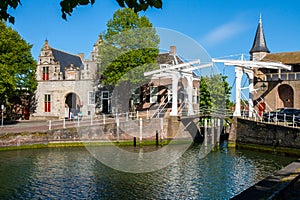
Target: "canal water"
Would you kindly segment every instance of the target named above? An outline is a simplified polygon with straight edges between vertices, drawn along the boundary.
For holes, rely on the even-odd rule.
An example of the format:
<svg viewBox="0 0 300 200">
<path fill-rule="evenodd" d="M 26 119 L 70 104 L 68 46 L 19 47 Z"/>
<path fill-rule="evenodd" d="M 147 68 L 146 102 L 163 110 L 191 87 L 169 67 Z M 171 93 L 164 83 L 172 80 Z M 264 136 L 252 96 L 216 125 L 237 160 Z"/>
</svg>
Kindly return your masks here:
<svg viewBox="0 0 300 200">
<path fill-rule="evenodd" d="M 98 161 L 84 148 L 59 148 L 19 150 L 0 152 L 0 199 L 229 199 L 265 177 L 272 174 L 292 161 L 297 160 L 295 158 L 243 150 L 228 149 L 224 147 L 219 150 L 209 153 L 205 158 L 199 159 L 199 146 L 192 146 L 183 155 L 183 156 L 166 167 L 154 172 L 136 174 L 121 172 L 113 169 L 104 165 Z M 125 147 L 130 151 L 132 147 Z"/>
</svg>

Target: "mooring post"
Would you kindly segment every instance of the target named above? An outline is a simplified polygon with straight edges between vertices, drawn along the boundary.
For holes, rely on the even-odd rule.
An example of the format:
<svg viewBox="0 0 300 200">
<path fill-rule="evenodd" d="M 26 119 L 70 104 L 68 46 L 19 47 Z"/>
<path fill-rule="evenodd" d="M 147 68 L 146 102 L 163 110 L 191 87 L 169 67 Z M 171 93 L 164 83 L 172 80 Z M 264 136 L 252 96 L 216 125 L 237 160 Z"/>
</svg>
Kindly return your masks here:
<svg viewBox="0 0 300 200">
<path fill-rule="evenodd" d="M 101 115 L 103 116 L 103 124 L 105 124 L 105 114 Z"/>
<path fill-rule="evenodd" d="M 149 110 L 147 108 L 147 113 L 146 118 L 149 119 Z"/>
<path fill-rule="evenodd" d="M 134 146 L 135 148 L 136 146 L 136 137 L 133 138 Z"/>
<path fill-rule="evenodd" d="M 129 119 L 129 115 L 127 111 L 126 113 L 126 121 L 130 120 Z"/>
<path fill-rule="evenodd" d="M 48 127 L 49 125 L 49 130 L 51 130 L 51 120 L 49 120 L 49 124 Z"/>
<path fill-rule="evenodd" d="M 140 146 L 142 142 L 142 130 L 143 132 L 142 128 L 143 130 L 142 118 L 140 118 L 139 122 L 140 120 L 140 136 L 139 141 L 140 139 Z"/>
<path fill-rule="evenodd" d="M 79 127 L 80 126 L 79 117 L 77 115 L 77 127 Z"/>
<path fill-rule="evenodd" d="M 93 116 L 91 115 L 90 121 L 90 125 L 93 125 Z"/>
</svg>

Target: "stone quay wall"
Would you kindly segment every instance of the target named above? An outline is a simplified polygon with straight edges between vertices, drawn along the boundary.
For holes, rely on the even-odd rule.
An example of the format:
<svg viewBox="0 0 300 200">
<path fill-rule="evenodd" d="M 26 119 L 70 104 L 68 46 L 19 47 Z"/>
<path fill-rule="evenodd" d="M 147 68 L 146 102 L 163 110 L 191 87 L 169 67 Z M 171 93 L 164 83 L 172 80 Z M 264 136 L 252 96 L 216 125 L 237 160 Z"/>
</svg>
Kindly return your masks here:
<svg viewBox="0 0 300 200">
<path fill-rule="evenodd" d="M 143 120 L 143 125 L 141 129 L 138 120 L 121 123 L 117 124 L 118 123 L 101 124 L 61 129 L 57 129 L 44 131 L 38 131 L 30 132 L 25 130 L 17 133 L 9 133 L 9 132 L 0 134 L 0 147 L 19 147 L 29 145 L 34 145 L 38 144 L 43 145 L 65 143 L 104 142 L 123 142 L 134 141 L 135 136 L 137 141 L 156 141 L 156 133 L 158 133 L 158 137 L 160 141 L 167 139 L 173 139 L 179 130 L 184 130 L 180 135 L 180 138 L 186 138 L 190 139 L 191 135 L 185 129 L 184 125 L 175 117 L 170 118 L 160 119 L 160 118 L 148 120 Z"/>
<path fill-rule="evenodd" d="M 234 118 L 232 121 L 232 125 L 229 137 L 229 144 L 233 145 L 234 144 L 238 147 L 242 147 L 259 149 L 290 154 L 300 155 L 300 128 L 285 126 L 274 124 L 254 121 L 240 118 Z"/>
</svg>

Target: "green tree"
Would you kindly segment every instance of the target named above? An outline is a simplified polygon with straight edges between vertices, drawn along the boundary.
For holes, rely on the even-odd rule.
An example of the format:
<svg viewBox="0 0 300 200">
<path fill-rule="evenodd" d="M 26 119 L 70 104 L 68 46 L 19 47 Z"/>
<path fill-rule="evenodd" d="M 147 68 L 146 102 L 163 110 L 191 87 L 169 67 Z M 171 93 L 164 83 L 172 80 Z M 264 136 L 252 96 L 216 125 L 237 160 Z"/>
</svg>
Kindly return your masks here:
<svg viewBox="0 0 300 200">
<path fill-rule="evenodd" d="M 37 84 L 35 79 L 35 75 L 36 63 L 31 54 L 31 49 L 32 45 L 28 44 L 18 33 L 11 28 L 6 26 L 3 20 L 0 24 L 0 88 L 0 94 L 2 103 L 9 103 L 8 99 L 10 99 L 14 96 L 21 96 L 25 93 L 33 94 L 36 88 Z"/>
<path fill-rule="evenodd" d="M 126 7 L 131 8 L 136 12 L 138 12 L 142 10 L 144 11 L 148 9 L 150 7 L 158 8 L 162 8 L 162 0 L 116 0 L 120 7 Z M 73 9 L 77 7 L 78 6 L 84 6 L 89 4 L 93 5 L 95 2 L 95 0 L 61 0 L 60 3 L 61 8 L 62 16 L 63 19 L 67 19 L 67 15 L 71 16 Z M 21 6 L 21 1 L 19 0 L 1 0 L 0 3 L 0 20 L 4 19 L 2 20 L 8 21 L 13 24 L 14 24 L 15 18 L 11 15 L 8 12 L 9 9 L 16 9 L 20 4 Z"/>
<path fill-rule="evenodd" d="M 144 77 L 144 72 L 153 70 L 158 67 L 156 60 L 159 52 L 158 48 L 159 42 L 159 38 L 155 30 L 149 20 L 144 16 L 140 16 L 131 9 L 129 8 L 123 8 L 115 12 L 112 19 L 107 22 L 107 32 L 103 35 L 103 39 L 99 46 L 100 75 L 101 79 L 100 82 L 104 85 L 111 85 L 114 89 L 114 100 L 116 100 L 115 105 L 112 106 L 118 110 L 115 112 L 123 112 L 127 111 L 128 103 L 133 92 L 143 85 L 147 83 L 148 80 Z"/>
<path fill-rule="evenodd" d="M 141 17 L 130 8 L 124 8 L 115 12 L 113 18 L 108 21 L 106 34 L 103 36 L 103 40 L 99 47 L 100 72 L 101 70 L 102 83 L 112 85 L 116 85 L 120 83 L 128 81 L 135 84 L 139 84 L 141 80 L 145 80 L 143 73 L 153 69 L 156 67 L 156 59 L 159 52 L 158 50 L 159 38 L 155 30 L 149 20 L 144 16 Z"/>
<path fill-rule="evenodd" d="M 231 107 L 230 97 L 231 91 L 230 93 L 231 88 L 226 80 L 227 77 L 220 74 L 217 74 L 217 75 L 201 77 L 200 80 L 200 90 L 199 88 L 200 96 L 200 103 L 199 101 L 200 110 L 207 109 L 207 111 L 214 110 L 223 110 L 230 109 Z"/>
</svg>

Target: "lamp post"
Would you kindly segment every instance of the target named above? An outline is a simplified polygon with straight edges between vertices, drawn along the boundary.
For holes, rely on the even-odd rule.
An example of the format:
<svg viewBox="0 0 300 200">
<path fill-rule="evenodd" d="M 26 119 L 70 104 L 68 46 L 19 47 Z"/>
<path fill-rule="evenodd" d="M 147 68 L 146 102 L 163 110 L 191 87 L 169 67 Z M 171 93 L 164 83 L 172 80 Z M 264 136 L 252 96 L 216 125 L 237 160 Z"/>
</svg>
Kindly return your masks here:
<svg viewBox="0 0 300 200">
<path fill-rule="evenodd" d="M 265 91 L 267 89 L 267 85 L 263 82 L 260 88 L 261 88 L 262 91 Z"/>
</svg>

